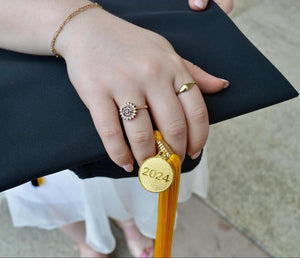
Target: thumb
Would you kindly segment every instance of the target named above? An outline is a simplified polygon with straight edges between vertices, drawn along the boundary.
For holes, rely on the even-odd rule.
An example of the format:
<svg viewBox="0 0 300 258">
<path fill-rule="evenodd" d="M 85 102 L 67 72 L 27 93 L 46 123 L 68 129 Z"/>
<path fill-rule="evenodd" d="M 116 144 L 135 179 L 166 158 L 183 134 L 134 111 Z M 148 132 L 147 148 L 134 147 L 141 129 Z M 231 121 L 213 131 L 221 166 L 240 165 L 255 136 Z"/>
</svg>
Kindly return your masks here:
<svg viewBox="0 0 300 258">
<path fill-rule="evenodd" d="M 186 60 L 184 60 L 185 64 L 193 79 L 196 83 L 200 89 L 202 93 L 209 94 L 211 94 L 216 93 L 229 86 L 229 81 L 214 76 L 206 72 L 199 67 Z"/>
<path fill-rule="evenodd" d="M 200 11 L 205 9 L 208 3 L 208 0 L 189 0 L 189 5 L 191 9 L 196 11 Z"/>
</svg>

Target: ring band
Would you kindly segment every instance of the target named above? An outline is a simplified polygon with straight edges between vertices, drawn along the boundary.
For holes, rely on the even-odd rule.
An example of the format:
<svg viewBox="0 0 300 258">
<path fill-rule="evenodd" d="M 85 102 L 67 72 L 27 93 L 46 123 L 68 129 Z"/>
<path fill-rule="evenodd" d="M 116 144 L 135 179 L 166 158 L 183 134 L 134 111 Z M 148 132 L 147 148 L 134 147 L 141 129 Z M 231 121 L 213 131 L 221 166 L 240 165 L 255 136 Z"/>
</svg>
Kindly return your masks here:
<svg viewBox="0 0 300 258">
<path fill-rule="evenodd" d="M 191 89 L 196 83 L 193 81 L 194 82 L 187 83 L 181 86 L 181 87 L 176 93 L 176 95 L 178 95 L 187 91 Z"/>
<path fill-rule="evenodd" d="M 142 109 L 146 109 L 149 107 L 146 105 L 137 107 L 136 105 L 130 102 L 127 102 L 121 106 L 119 110 L 119 113 L 122 119 L 126 120 L 130 120 L 134 119 L 137 113 L 137 110 Z"/>
</svg>

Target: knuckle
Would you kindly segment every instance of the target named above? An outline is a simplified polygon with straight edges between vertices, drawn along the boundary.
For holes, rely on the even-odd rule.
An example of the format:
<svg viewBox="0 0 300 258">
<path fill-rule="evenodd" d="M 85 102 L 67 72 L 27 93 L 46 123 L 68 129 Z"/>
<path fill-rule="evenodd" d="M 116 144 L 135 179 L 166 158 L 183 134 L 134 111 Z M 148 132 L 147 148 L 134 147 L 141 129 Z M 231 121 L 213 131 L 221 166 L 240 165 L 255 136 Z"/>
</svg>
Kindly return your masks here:
<svg viewBox="0 0 300 258">
<path fill-rule="evenodd" d="M 202 106 L 195 106 L 191 112 L 190 111 L 189 117 L 191 122 L 204 123 L 208 123 L 208 116 L 207 109 Z"/>
<path fill-rule="evenodd" d="M 101 138 L 105 144 L 106 149 L 110 157 L 116 164 L 120 165 L 127 164 L 129 160 L 130 154 L 125 146 L 120 142 L 123 142 L 118 140 L 123 138 L 123 134 L 122 130 L 117 128 L 113 126 L 102 126 L 100 136 L 101 134 Z"/>
<path fill-rule="evenodd" d="M 100 136 L 108 139 L 116 138 L 117 137 L 121 137 L 122 135 L 122 131 L 116 127 L 114 126 L 108 126 L 110 125 L 104 126 L 102 125 L 100 130 L 101 130 L 100 134 L 102 135 Z"/>
<path fill-rule="evenodd" d="M 167 58 L 170 65 L 168 66 L 171 67 L 172 67 L 172 69 L 177 71 L 180 72 L 181 75 L 183 70 L 184 71 L 186 70 L 186 66 L 183 58 L 176 53 L 170 52 L 172 53 L 168 53 Z"/>
<path fill-rule="evenodd" d="M 174 66 L 178 67 L 182 70 L 185 66 L 184 61 L 179 55 L 175 54 L 174 56 L 173 52 L 170 56 L 170 57 L 172 60 L 174 64 Z"/>
<path fill-rule="evenodd" d="M 202 149 L 204 146 L 207 140 L 208 136 L 208 130 L 206 134 L 206 132 L 201 135 L 200 139 L 196 140 L 194 139 L 193 143 L 190 147 L 189 145 L 189 152 L 194 153 Z"/>
<path fill-rule="evenodd" d="M 146 131 L 138 131 L 137 133 L 136 131 L 132 139 L 132 142 L 139 145 L 145 145 L 149 143 L 150 141 L 151 143 L 151 136 L 152 138 L 151 134 L 150 134 Z"/>
<path fill-rule="evenodd" d="M 171 43 L 163 36 L 159 34 L 154 32 L 153 35 L 153 40 L 159 44 L 159 46 L 163 48 L 163 49 L 174 50 L 174 49 Z"/>
<path fill-rule="evenodd" d="M 185 121 L 183 120 L 177 120 L 170 124 L 169 128 L 169 132 L 170 136 L 177 138 L 182 136 L 185 135 L 187 130 Z"/>
<path fill-rule="evenodd" d="M 134 75 L 131 71 L 127 69 L 122 69 L 124 70 L 119 69 L 119 72 L 118 70 L 117 74 L 119 78 L 120 83 L 126 85 L 132 85 L 134 80 L 135 80 L 135 76 Z"/>
<path fill-rule="evenodd" d="M 109 154 L 112 160 L 118 164 L 126 164 L 128 159 L 128 154 L 125 150 L 124 152 L 124 148 L 120 148 L 120 147 L 118 148 L 114 148 L 110 149 Z"/>
<path fill-rule="evenodd" d="M 142 75 L 146 77 L 144 78 L 160 78 L 162 74 L 163 69 L 161 69 L 161 64 L 160 66 L 159 62 L 150 60 L 146 60 L 142 62 L 140 62 L 139 66 L 139 70 L 140 70 Z"/>
<path fill-rule="evenodd" d="M 188 148 L 189 150 L 188 152 L 193 154 L 193 153 L 197 152 L 203 148 L 206 143 L 206 142 L 208 138 L 209 132 L 209 128 L 208 126 L 206 130 L 201 130 L 201 134 L 200 134 L 198 139 L 193 138 L 193 141 L 189 144 Z"/>
</svg>

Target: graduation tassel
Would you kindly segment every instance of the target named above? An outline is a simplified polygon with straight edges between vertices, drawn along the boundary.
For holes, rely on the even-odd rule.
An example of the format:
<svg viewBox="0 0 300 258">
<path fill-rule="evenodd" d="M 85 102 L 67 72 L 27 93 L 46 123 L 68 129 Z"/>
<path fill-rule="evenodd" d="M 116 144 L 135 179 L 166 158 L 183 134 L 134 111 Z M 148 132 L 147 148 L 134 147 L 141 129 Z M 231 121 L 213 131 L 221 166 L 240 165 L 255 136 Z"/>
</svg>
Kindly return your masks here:
<svg viewBox="0 0 300 258">
<path fill-rule="evenodd" d="M 40 178 L 37 178 L 31 181 L 32 185 L 36 187 L 37 187 L 41 186 L 44 182 L 44 181 L 43 177 L 38 177 Z"/>
<path fill-rule="evenodd" d="M 166 190 L 160 193 L 159 192 L 158 211 L 157 228 L 155 244 L 154 257 L 171 257 L 171 252 L 173 235 L 174 227 L 177 205 L 178 196 L 181 170 L 181 163 L 178 155 L 172 153 L 167 161 L 171 166 L 174 173 L 173 177 L 173 181 L 170 187 Z M 156 143 L 162 140 L 161 134 L 156 130 L 155 135 Z"/>
<path fill-rule="evenodd" d="M 144 188 L 152 192 L 159 192 L 157 228 L 155 244 L 154 257 L 171 257 L 172 242 L 177 205 L 178 196 L 181 171 L 181 165 L 180 158 L 174 153 L 163 139 L 161 135 L 157 130 L 154 133 L 158 155 L 145 160 L 142 164 L 139 170 L 139 179 Z"/>
</svg>

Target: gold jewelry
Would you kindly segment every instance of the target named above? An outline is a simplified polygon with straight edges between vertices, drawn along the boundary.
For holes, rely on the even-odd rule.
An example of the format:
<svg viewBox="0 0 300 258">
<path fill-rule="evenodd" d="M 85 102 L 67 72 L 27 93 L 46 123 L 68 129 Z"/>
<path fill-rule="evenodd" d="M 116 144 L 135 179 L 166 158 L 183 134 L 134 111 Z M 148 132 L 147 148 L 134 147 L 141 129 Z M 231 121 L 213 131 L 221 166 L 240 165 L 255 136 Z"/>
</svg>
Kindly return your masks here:
<svg viewBox="0 0 300 258">
<path fill-rule="evenodd" d="M 98 3 L 92 3 L 90 4 L 89 4 L 79 8 L 70 14 L 66 19 L 59 27 L 57 31 L 55 33 L 53 38 L 51 42 L 51 50 L 54 55 L 58 58 L 59 57 L 63 57 L 57 53 L 55 49 L 55 46 L 56 40 L 60 33 L 63 29 L 66 24 L 75 16 L 91 8 L 97 7 L 102 8 Z"/>
<path fill-rule="evenodd" d="M 191 89 L 196 83 L 193 81 L 194 82 L 187 83 L 181 86 L 181 87 L 176 93 L 176 95 L 178 95 Z"/>
<path fill-rule="evenodd" d="M 155 135 L 156 143 L 157 155 L 149 158 L 143 161 L 139 169 L 138 174 L 140 182 L 145 189 L 151 192 L 159 193 L 164 191 L 170 187 L 174 179 L 174 172 L 172 167 L 170 164 L 171 157 L 174 153 L 166 142 L 162 138 L 160 133 L 156 132 Z"/>
<path fill-rule="evenodd" d="M 130 102 L 127 102 L 121 106 L 119 110 L 120 116 L 125 120 L 131 120 L 136 117 L 137 111 L 137 110 L 142 109 L 146 109 L 149 107 L 146 105 L 137 107 L 136 105 Z"/>
</svg>

